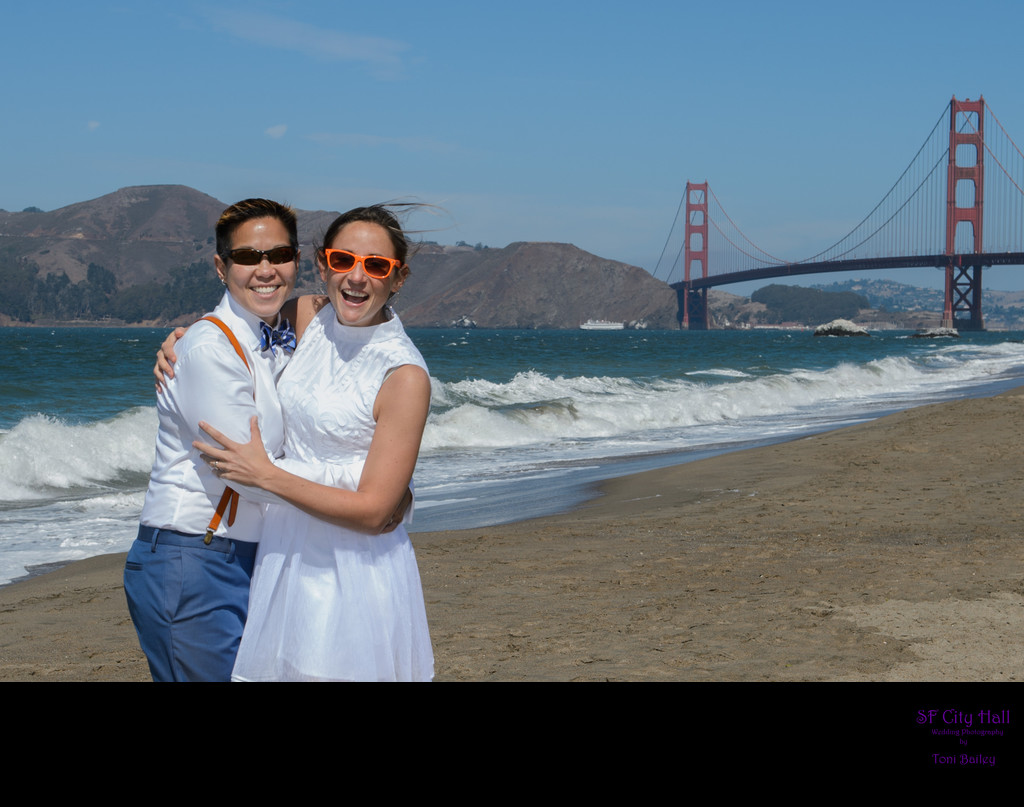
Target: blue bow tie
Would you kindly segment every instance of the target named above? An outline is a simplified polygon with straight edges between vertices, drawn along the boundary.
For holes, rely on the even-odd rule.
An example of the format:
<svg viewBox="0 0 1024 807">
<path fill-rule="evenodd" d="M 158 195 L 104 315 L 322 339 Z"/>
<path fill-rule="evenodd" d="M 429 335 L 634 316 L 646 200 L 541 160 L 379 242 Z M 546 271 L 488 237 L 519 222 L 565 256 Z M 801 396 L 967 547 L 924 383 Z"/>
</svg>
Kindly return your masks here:
<svg viewBox="0 0 1024 807">
<path fill-rule="evenodd" d="M 271 350 L 272 355 L 276 355 L 275 346 L 279 346 L 286 352 L 292 352 L 297 344 L 295 334 L 288 320 L 284 320 L 278 328 L 272 329 L 265 323 L 260 323 L 261 337 L 260 347 L 261 351 Z"/>
</svg>

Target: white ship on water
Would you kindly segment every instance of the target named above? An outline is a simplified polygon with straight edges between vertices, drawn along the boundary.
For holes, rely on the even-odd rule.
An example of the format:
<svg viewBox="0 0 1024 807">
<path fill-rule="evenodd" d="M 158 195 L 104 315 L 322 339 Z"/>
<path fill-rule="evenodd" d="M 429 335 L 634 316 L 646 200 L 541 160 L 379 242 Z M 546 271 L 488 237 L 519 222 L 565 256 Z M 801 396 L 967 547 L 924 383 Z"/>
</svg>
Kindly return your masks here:
<svg viewBox="0 0 1024 807">
<path fill-rule="evenodd" d="M 587 330 L 621 330 L 625 328 L 624 323 L 620 322 L 615 322 L 603 320 L 595 320 L 591 319 L 581 324 L 580 329 Z"/>
</svg>

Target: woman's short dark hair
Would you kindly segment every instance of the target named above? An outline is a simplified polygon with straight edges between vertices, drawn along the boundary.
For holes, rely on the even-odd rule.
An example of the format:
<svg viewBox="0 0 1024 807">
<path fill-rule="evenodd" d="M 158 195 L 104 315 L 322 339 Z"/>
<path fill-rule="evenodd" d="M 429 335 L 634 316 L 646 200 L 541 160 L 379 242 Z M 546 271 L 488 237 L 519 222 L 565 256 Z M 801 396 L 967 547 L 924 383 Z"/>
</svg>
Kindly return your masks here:
<svg viewBox="0 0 1024 807">
<path fill-rule="evenodd" d="M 227 263 L 232 245 L 232 237 L 235 230 L 245 222 L 262 218 L 271 218 L 279 220 L 288 230 L 291 248 L 298 250 L 297 215 L 293 208 L 268 199 L 255 198 L 243 200 L 232 205 L 223 211 L 215 227 L 217 254 Z"/>
</svg>

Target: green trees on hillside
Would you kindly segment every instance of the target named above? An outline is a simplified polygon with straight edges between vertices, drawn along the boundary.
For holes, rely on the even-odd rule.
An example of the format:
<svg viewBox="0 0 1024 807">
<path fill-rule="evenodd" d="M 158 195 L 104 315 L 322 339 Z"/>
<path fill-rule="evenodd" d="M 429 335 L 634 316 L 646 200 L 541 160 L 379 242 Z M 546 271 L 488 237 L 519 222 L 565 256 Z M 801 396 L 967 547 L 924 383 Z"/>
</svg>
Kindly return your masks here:
<svg viewBox="0 0 1024 807">
<path fill-rule="evenodd" d="M 0 312 L 19 322 L 33 322 L 39 320 L 90 320 L 113 319 L 131 323 L 160 319 L 172 319 L 209 310 L 215 305 L 223 290 L 209 262 L 197 262 L 188 266 L 171 270 L 165 283 L 150 281 L 118 289 L 115 274 L 98 264 L 89 264 L 86 279 L 73 284 L 65 273 L 43 275 L 36 264 L 22 263 L 5 269 L 8 291 L 0 300 Z"/>
<path fill-rule="evenodd" d="M 5 280 L 6 292 L 0 300 L 0 313 L 4 313 L 16 320 L 25 322 L 32 321 L 32 308 L 35 292 L 35 280 L 37 269 L 29 265 L 16 264 L 5 271 Z"/>
<path fill-rule="evenodd" d="M 751 295 L 751 301 L 764 304 L 768 310 L 765 318 L 772 323 L 795 322 L 811 324 L 827 322 L 839 318 L 852 318 L 862 309 L 871 308 L 866 298 L 852 292 L 830 293 L 815 289 L 777 284 L 773 284 L 756 291 Z"/>
<path fill-rule="evenodd" d="M 0 253 L 0 265 L 6 281 L 5 293 L 0 296 L 0 313 L 20 322 L 114 319 L 128 323 L 158 320 L 170 320 L 211 311 L 224 291 L 210 261 L 201 261 L 170 270 L 160 281 L 152 280 L 120 287 L 115 274 L 101 265 L 89 263 L 85 280 L 73 284 L 65 272 L 45 274 L 37 264 Z M 317 288 L 318 275 L 311 260 L 303 259 L 298 266 L 297 289 L 312 290 Z"/>
</svg>

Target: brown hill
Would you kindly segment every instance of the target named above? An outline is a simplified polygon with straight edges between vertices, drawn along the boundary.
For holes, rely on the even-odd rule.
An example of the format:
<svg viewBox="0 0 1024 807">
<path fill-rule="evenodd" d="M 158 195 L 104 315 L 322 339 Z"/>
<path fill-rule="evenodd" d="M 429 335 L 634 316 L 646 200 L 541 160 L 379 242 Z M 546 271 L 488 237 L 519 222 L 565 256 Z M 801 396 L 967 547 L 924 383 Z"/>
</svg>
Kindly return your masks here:
<svg viewBox="0 0 1024 807">
<path fill-rule="evenodd" d="M 94 320 L 161 323 L 193 316 L 215 303 L 220 285 L 207 283 L 206 268 L 188 266 L 205 262 L 212 269 L 214 223 L 226 204 L 191 188 L 177 185 L 127 187 L 101 197 L 48 212 L 0 212 L 0 270 L 6 270 L 10 281 L 7 299 L 0 298 L 0 322 Z M 447 326 L 460 317 L 468 317 L 481 327 L 575 328 L 590 318 L 626 322 L 642 320 L 651 328 L 677 328 L 675 292 L 640 268 L 594 256 L 568 244 L 518 242 L 501 249 L 422 245 L 411 261 L 413 275 L 395 306 L 410 326 Z M 311 265 L 312 246 L 337 214 L 331 211 L 299 211 L 299 236 L 304 251 L 298 289 L 309 290 L 320 285 Z M 198 299 L 182 300 L 195 283 L 206 284 Z M 103 268 L 90 279 L 90 263 Z"/>
<path fill-rule="evenodd" d="M 65 273 L 73 284 L 86 278 L 88 264 L 94 263 L 114 273 L 120 288 L 148 281 L 163 281 L 170 269 L 201 261 L 212 262 L 214 251 L 214 225 L 227 204 L 186 186 L 161 185 L 127 187 L 101 197 L 48 212 L 0 212 L 0 267 L 10 262 L 37 265 L 40 276 Z M 299 211 L 300 243 L 309 244 L 337 214 L 325 211 Z"/>
<path fill-rule="evenodd" d="M 395 305 L 406 325 L 424 327 L 447 327 L 455 320 L 464 317 L 485 328 L 575 328 L 590 318 L 627 323 L 643 319 L 650 328 L 677 328 L 675 291 L 640 268 L 594 256 L 570 244 L 542 242 L 516 242 L 502 249 L 423 245 L 410 260 L 412 274 Z"/>
</svg>

